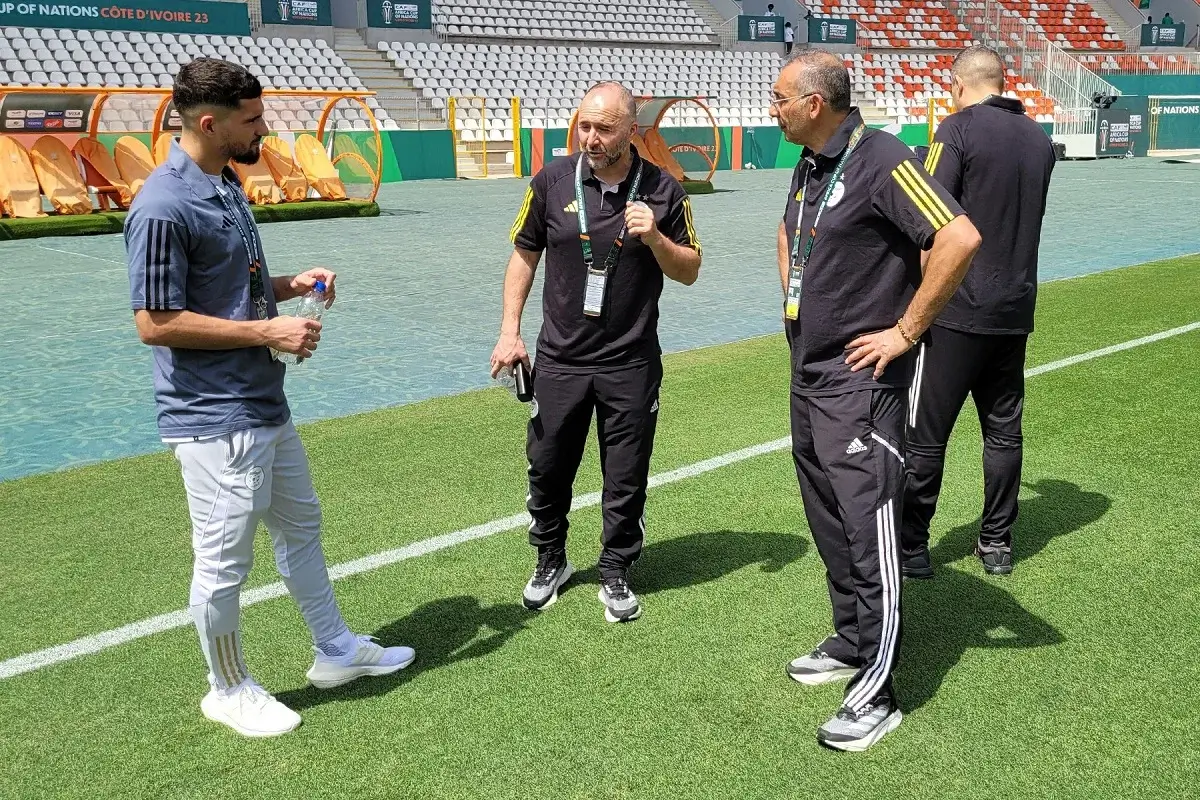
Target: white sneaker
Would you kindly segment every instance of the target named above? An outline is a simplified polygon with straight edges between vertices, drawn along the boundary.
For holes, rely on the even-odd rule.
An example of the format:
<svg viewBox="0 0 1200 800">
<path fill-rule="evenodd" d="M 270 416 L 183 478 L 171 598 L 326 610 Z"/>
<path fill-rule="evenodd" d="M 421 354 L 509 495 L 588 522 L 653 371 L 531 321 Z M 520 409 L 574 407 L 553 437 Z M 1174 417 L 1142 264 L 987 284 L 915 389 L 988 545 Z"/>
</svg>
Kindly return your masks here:
<svg viewBox="0 0 1200 800">
<path fill-rule="evenodd" d="M 318 649 L 313 665 L 306 674 L 309 680 L 317 689 L 329 689 L 343 685 L 363 676 L 381 676 L 396 672 L 410 665 L 415 659 L 415 652 L 412 648 L 400 646 L 384 648 L 374 642 L 374 637 L 360 634 L 357 638 L 357 648 L 353 654 L 346 656 L 328 657 Z"/>
<path fill-rule="evenodd" d="M 201 709 L 205 717 L 228 726 L 244 736 L 257 738 L 278 736 L 292 731 L 300 725 L 301 717 L 276 699 L 252 679 L 248 679 L 237 686 L 227 690 L 212 688 L 201 702 Z"/>
</svg>

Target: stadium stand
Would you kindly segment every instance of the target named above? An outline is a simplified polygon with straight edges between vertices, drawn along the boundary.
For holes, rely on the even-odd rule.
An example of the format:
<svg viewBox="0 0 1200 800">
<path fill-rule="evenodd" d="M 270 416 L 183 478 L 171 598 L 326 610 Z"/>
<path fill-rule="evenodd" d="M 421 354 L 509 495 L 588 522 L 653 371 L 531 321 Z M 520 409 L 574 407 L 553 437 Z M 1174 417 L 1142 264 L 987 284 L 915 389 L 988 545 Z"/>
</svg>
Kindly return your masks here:
<svg viewBox="0 0 1200 800">
<path fill-rule="evenodd" d="M 366 91 L 364 84 L 324 40 L 155 33 L 90 30 L 8 28 L 0 39 L 0 84 L 36 87 L 170 87 L 180 66 L 201 55 L 236 60 L 257 74 L 265 86 L 281 89 Z M 106 131 L 138 130 L 145 123 L 134 106 L 135 99 L 115 97 L 103 109 L 102 124 Z M 296 101 L 269 110 L 267 123 L 294 122 L 313 126 L 319 115 L 319 106 Z M 369 130 L 365 111 L 339 105 L 331 119 L 338 130 Z M 398 127 L 376 100 L 367 101 L 382 128 Z"/>
<path fill-rule="evenodd" d="M 861 33 L 872 48 L 954 49 L 966 46 L 972 40 L 968 28 L 944 6 L 913 0 L 816 0 L 811 7 L 814 12 L 825 16 L 854 18 L 859 24 Z M 1065 49 L 1096 50 L 1122 50 L 1125 46 L 1120 36 L 1085 2 L 1012 0 L 1002 0 L 1001 5 L 1029 21 L 1038 32 Z M 969 13 L 983 9 L 983 2 L 967 2 L 959 5 Z"/>
<path fill-rule="evenodd" d="M 1200 64 L 1194 56 L 1187 56 L 1157 53 L 1110 53 L 1102 55 L 1083 55 L 1079 58 L 1085 66 L 1100 74 L 1125 73 L 1156 74 L 1170 75 L 1175 74 L 1200 74 Z"/>
<path fill-rule="evenodd" d="M 929 3 L 918 0 L 835 0 L 831 2 L 817 0 L 810 5 L 814 14 L 839 18 L 854 18 L 859 25 L 861 39 L 864 35 L 870 47 L 895 48 L 959 48 L 967 46 L 971 39 L 966 27 L 956 21 L 945 6 L 932 7 Z"/>
<path fill-rule="evenodd" d="M 442 35 L 480 38 L 594 40 L 601 39 L 617 42 L 716 44 L 718 40 L 713 31 L 685 0 L 602 0 L 598 2 L 523 0 L 454 0 L 435 4 L 433 17 L 435 30 Z"/>
</svg>

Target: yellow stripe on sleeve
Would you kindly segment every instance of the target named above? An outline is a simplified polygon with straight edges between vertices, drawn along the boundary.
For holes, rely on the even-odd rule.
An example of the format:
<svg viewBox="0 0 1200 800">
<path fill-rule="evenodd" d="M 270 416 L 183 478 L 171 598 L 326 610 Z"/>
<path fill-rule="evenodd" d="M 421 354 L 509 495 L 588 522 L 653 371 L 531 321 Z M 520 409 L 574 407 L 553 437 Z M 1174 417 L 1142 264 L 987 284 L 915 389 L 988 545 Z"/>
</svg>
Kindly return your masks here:
<svg viewBox="0 0 1200 800">
<path fill-rule="evenodd" d="M 685 225 L 690 245 L 696 250 L 697 254 L 702 255 L 702 247 L 699 239 L 695 231 L 691 205 L 689 198 L 684 198 L 683 203 Z"/>
<path fill-rule="evenodd" d="M 516 237 L 525 224 L 531 207 L 533 196 L 533 189 L 531 185 L 527 190 L 515 222 L 510 231 L 510 241 L 515 242 Z"/>
<path fill-rule="evenodd" d="M 935 230 L 939 230 L 953 220 L 953 216 L 943 202 L 936 195 L 924 179 L 909 162 L 904 161 L 892 173 L 893 177 L 921 212 L 929 221 Z"/>
<path fill-rule="evenodd" d="M 940 142 L 935 142 L 930 146 L 925 163 L 925 170 L 931 175 L 933 175 L 940 160 L 944 145 Z"/>
</svg>

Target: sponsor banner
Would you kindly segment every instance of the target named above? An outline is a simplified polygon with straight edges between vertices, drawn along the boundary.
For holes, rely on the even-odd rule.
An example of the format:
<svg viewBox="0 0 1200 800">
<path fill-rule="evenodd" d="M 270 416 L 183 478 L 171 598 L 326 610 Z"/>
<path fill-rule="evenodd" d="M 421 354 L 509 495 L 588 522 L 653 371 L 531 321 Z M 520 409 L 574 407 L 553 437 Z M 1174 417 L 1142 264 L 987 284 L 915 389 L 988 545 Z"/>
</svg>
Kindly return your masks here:
<svg viewBox="0 0 1200 800">
<path fill-rule="evenodd" d="M 1142 24 L 1141 29 L 1141 45 L 1153 47 L 1169 47 L 1173 46 L 1182 47 L 1186 44 L 1184 24 L 1167 25 L 1155 24 Z"/>
<path fill-rule="evenodd" d="M 316 26 L 332 26 L 330 0 L 259 0 L 264 24 Z"/>
<path fill-rule="evenodd" d="M 827 18 L 810 18 L 808 22 L 809 42 L 813 43 L 850 44 L 855 45 L 857 37 L 856 23 L 853 19 Z"/>
<path fill-rule="evenodd" d="M 121 0 L 106 2 L 98 0 L 71 0 L 67 2 L 16 2 L 12 0 L 0 0 L 0 26 L 119 30 L 228 35 L 249 35 L 250 27 L 247 5 L 234 2 L 208 2 L 204 0 Z"/>
<path fill-rule="evenodd" d="M 0 100 L 0 129 L 6 132 L 67 132 L 82 133 L 87 131 L 91 110 L 96 98 L 96 94 L 39 94 L 22 92 L 4 95 Z"/>
<path fill-rule="evenodd" d="M 367 7 L 367 19 L 368 27 L 377 28 L 431 29 L 431 0 L 365 0 Z"/>
<path fill-rule="evenodd" d="M 784 18 L 776 16 L 764 17 L 760 16 L 740 15 L 738 19 L 738 41 L 765 42 L 783 42 Z"/>
<path fill-rule="evenodd" d="M 1130 113 L 1129 109 L 1110 108 L 1097 110 L 1097 134 L 1096 153 L 1098 157 L 1113 156 L 1124 156 L 1131 152 L 1132 144 L 1130 126 Z"/>
</svg>

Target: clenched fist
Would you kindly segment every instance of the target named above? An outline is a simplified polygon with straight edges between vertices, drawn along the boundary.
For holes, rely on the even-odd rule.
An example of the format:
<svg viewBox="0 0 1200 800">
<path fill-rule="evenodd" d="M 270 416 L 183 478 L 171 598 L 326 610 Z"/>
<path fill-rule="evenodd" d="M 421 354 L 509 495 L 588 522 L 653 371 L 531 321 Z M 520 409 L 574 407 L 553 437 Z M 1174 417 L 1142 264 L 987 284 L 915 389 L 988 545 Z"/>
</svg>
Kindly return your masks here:
<svg viewBox="0 0 1200 800">
<path fill-rule="evenodd" d="M 657 228 L 654 212 L 649 205 L 640 201 L 635 201 L 627 205 L 625 214 L 627 230 L 629 235 L 641 238 L 643 242 L 649 245 L 656 241 L 661 235 Z"/>
</svg>

